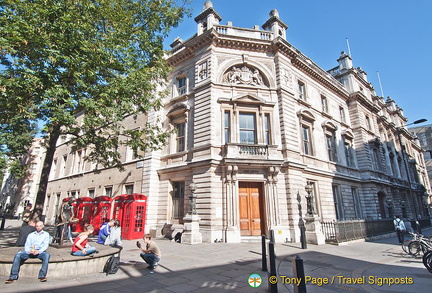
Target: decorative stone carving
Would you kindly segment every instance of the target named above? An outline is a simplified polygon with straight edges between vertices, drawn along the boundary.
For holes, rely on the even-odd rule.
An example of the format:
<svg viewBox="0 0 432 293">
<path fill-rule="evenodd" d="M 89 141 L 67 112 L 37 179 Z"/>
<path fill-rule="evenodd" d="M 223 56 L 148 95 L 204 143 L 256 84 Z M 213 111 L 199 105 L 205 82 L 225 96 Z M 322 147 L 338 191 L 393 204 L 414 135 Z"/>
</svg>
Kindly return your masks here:
<svg viewBox="0 0 432 293">
<path fill-rule="evenodd" d="M 264 85 L 262 76 L 258 69 L 251 67 L 245 66 L 241 67 L 233 66 L 232 68 L 225 73 L 223 78 L 223 82 L 234 84 L 239 84 L 252 85 L 257 86 Z"/>
<path fill-rule="evenodd" d="M 283 85 L 287 86 L 291 88 L 292 88 L 292 76 L 289 70 L 284 68 L 282 71 L 282 79 Z"/>
<path fill-rule="evenodd" d="M 198 72 L 198 81 L 206 79 L 208 76 L 208 66 L 207 61 L 204 62 L 198 65 L 197 74 Z"/>
</svg>

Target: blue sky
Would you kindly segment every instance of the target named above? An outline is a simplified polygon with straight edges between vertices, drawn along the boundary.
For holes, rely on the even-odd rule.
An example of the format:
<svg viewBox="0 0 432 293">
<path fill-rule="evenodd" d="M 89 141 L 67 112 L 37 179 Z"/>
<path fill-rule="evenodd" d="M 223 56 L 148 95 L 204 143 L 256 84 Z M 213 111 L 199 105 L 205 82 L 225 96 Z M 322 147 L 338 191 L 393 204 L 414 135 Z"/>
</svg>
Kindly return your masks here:
<svg viewBox="0 0 432 293">
<path fill-rule="evenodd" d="M 381 95 L 377 72 L 379 72 L 384 96 L 391 96 L 404 111 L 409 123 L 422 118 L 428 119 L 428 124 L 432 122 L 432 0 L 295 0 L 269 0 L 265 1 L 251 0 L 212 0 L 213 6 L 222 18 L 221 25 L 231 20 L 234 26 L 251 28 L 255 25 L 261 26 L 267 20 L 272 9 L 277 9 L 282 20 L 288 25 L 287 40 L 304 54 L 325 70 L 335 67 L 341 51 L 348 51 L 346 38 L 348 38 L 354 66 L 365 70 L 378 95 Z M 185 40 L 196 33 L 196 22 L 192 19 L 201 12 L 205 1 L 201 0 L 193 0 L 192 7 L 194 11 L 191 18 L 185 19 L 178 28 L 174 28 L 165 43 L 167 50 L 172 41 L 178 36 Z"/>
</svg>

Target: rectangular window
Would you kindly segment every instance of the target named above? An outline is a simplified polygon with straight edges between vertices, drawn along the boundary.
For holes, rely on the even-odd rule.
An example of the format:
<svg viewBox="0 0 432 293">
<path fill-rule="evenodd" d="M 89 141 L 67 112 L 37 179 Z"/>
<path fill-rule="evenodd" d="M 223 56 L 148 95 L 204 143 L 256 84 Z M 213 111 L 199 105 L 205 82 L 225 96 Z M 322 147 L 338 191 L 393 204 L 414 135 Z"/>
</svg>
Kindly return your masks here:
<svg viewBox="0 0 432 293">
<path fill-rule="evenodd" d="M 173 186 L 172 201 L 173 205 L 172 206 L 173 210 L 172 211 L 172 215 L 173 219 L 182 219 L 184 216 L 184 190 L 185 184 L 182 180 L 182 182 L 173 182 Z"/>
<path fill-rule="evenodd" d="M 186 94 L 187 90 L 186 85 L 186 77 L 183 77 L 178 79 L 178 94 L 181 95 Z"/>
<path fill-rule="evenodd" d="M 344 139 L 344 147 L 346 162 L 347 166 L 351 167 L 355 167 L 354 166 L 353 149 L 351 144 L 352 143 Z"/>
<path fill-rule="evenodd" d="M 365 117 L 366 125 L 366 126 L 368 130 L 372 130 L 371 124 L 369 116 L 367 116 Z"/>
<path fill-rule="evenodd" d="M 134 190 L 133 192 L 134 185 L 132 184 L 127 184 L 129 185 L 125 185 L 125 193 L 128 194 L 133 194 Z"/>
<path fill-rule="evenodd" d="M 312 155 L 312 150 L 310 132 L 310 128 L 306 126 L 303 125 L 302 128 L 302 133 L 303 147 L 303 151 L 305 155 Z"/>
<path fill-rule="evenodd" d="M 66 174 L 67 176 L 66 171 L 67 155 L 64 155 L 62 158 L 62 160 L 60 172 L 60 177 L 66 176 Z"/>
<path fill-rule="evenodd" d="M 339 188 L 339 186 L 335 185 L 332 186 L 332 187 L 334 202 L 335 211 L 337 220 L 343 220 L 344 218 L 343 209 L 343 205 L 341 196 Z"/>
<path fill-rule="evenodd" d="M 181 122 L 183 123 L 176 124 L 177 135 L 176 139 L 177 145 L 177 152 L 181 152 L 185 150 L 185 122 Z"/>
<path fill-rule="evenodd" d="M 105 196 L 112 197 L 112 186 L 108 186 L 110 187 L 105 187 Z"/>
<path fill-rule="evenodd" d="M 299 99 L 303 100 L 307 100 L 306 99 L 305 84 L 303 82 L 299 81 L 298 82 L 298 94 Z"/>
<path fill-rule="evenodd" d="M 93 198 L 95 197 L 95 189 L 88 189 L 88 197 Z"/>
<path fill-rule="evenodd" d="M 340 116 L 341 122 L 346 123 L 346 120 L 345 111 L 343 107 L 339 107 Z"/>
<path fill-rule="evenodd" d="M 326 113 L 328 113 L 328 105 L 327 98 L 325 96 L 321 95 L 321 101 L 322 111 Z"/>
<path fill-rule="evenodd" d="M 256 144 L 256 123 L 255 114 L 253 113 L 240 113 L 240 128 L 239 126 L 240 134 L 240 141 L 241 143 L 250 144 Z"/>
<path fill-rule="evenodd" d="M 270 127 L 270 116 L 269 114 L 265 114 L 264 118 L 264 122 L 265 138 L 265 143 L 266 145 L 270 145 L 271 144 Z"/>
<path fill-rule="evenodd" d="M 329 160 L 333 162 L 337 162 L 337 157 L 336 142 L 335 133 L 333 132 L 332 131 L 331 135 L 326 135 L 326 140 L 328 155 Z"/>
<path fill-rule="evenodd" d="M 375 148 L 373 148 L 372 151 L 373 159 L 372 157 L 373 165 L 374 170 L 379 171 L 381 171 L 381 163 L 379 149 Z"/>
<path fill-rule="evenodd" d="M 224 133 L 225 143 L 230 143 L 231 124 L 230 119 L 230 113 L 229 111 L 225 111 L 224 114 Z"/>
<path fill-rule="evenodd" d="M 360 199 L 359 197 L 357 188 L 353 187 L 351 189 L 353 200 L 354 207 L 355 217 L 356 218 L 358 219 L 363 218 L 361 206 Z"/>
</svg>

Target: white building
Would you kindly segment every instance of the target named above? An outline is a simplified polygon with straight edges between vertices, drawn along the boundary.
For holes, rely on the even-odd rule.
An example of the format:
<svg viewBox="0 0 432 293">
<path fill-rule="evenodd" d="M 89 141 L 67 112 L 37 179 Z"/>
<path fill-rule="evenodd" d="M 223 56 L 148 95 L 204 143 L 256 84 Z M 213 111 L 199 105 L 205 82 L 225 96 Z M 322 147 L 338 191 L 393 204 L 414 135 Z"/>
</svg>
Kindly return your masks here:
<svg viewBox="0 0 432 293">
<path fill-rule="evenodd" d="M 176 130 L 163 150 L 147 153 L 143 160 L 129 160 L 124 149 L 125 163 L 130 167 L 126 173 L 108 169 L 97 175 L 64 145 L 57 150 L 47 193 L 49 208 L 66 196 L 108 195 L 107 188 L 112 185 L 110 196 L 131 192 L 126 187 L 133 184 L 133 192 L 139 192 L 148 196 L 146 231 L 160 231 L 167 223 L 182 228 L 188 211 L 191 192 L 188 187 L 193 181 L 196 185 L 196 206 L 203 242 L 238 242 L 264 234 L 273 229 L 277 242 L 300 241 L 300 231 L 307 209 L 305 185 L 311 185 L 314 199 L 315 222 L 323 221 L 392 217 L 388 204 L 394 213 L 402 213 L 403 207 L 408 217 L 414 217 L 417 211 L 422 217 L 426 212 L 422 198 L 424 186 L 431 193 L 423 160 L 416 160 L 415 170 L 418 175 L 411 178 L 411 195 L 398 140 L 398 129 L 408 154 L 414 158 L 419 158 L 421 150 L 405 127 L 407 119 L 394 101 L 377 96 L 364 71 L 353 67 L 352 58 L 342 51 L 335 68 L 325 71 L 289 43 L 286 37 L 287 26 L 279 16 L 277 10 L 272 10 L 263 27 L 243 28 L 235 27 L 232 22 L 221 25 L 222 18 L 213 7 L 211 2 L 207 1 L 202 12 L 196 17 L 197 33 L 186 41 L 175 39 L 168 62 L 173 68 L 170 80 L 171 95 L 164 101 L 165 107 L 159 112 L 124 123 L 135 125 L 165 117 L 165 129 Z M 321 243 L 321 235 L 317 228 L 313 242 Z M 48 218 L 53 218 L 54 210 L 47 209 Z"/>
</svg>

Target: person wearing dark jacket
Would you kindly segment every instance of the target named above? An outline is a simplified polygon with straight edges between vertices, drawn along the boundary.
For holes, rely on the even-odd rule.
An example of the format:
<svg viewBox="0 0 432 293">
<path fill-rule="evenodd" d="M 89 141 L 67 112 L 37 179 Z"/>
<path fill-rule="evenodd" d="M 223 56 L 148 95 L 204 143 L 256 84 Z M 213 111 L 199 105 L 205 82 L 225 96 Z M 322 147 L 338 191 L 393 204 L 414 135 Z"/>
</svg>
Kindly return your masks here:
<svg viewBox="0 0 432 293">
<path fill-rule="evenodd" d="M 36 228 L 35 228 L 37 221 L 32 219 L 28 221 L 28 225 L 22 226 L 19 231 L 19 235 L 17 240 L 15 246 L 24 246 L 28 235 L 33 232 L 36 231 Z"/>
</svg>

